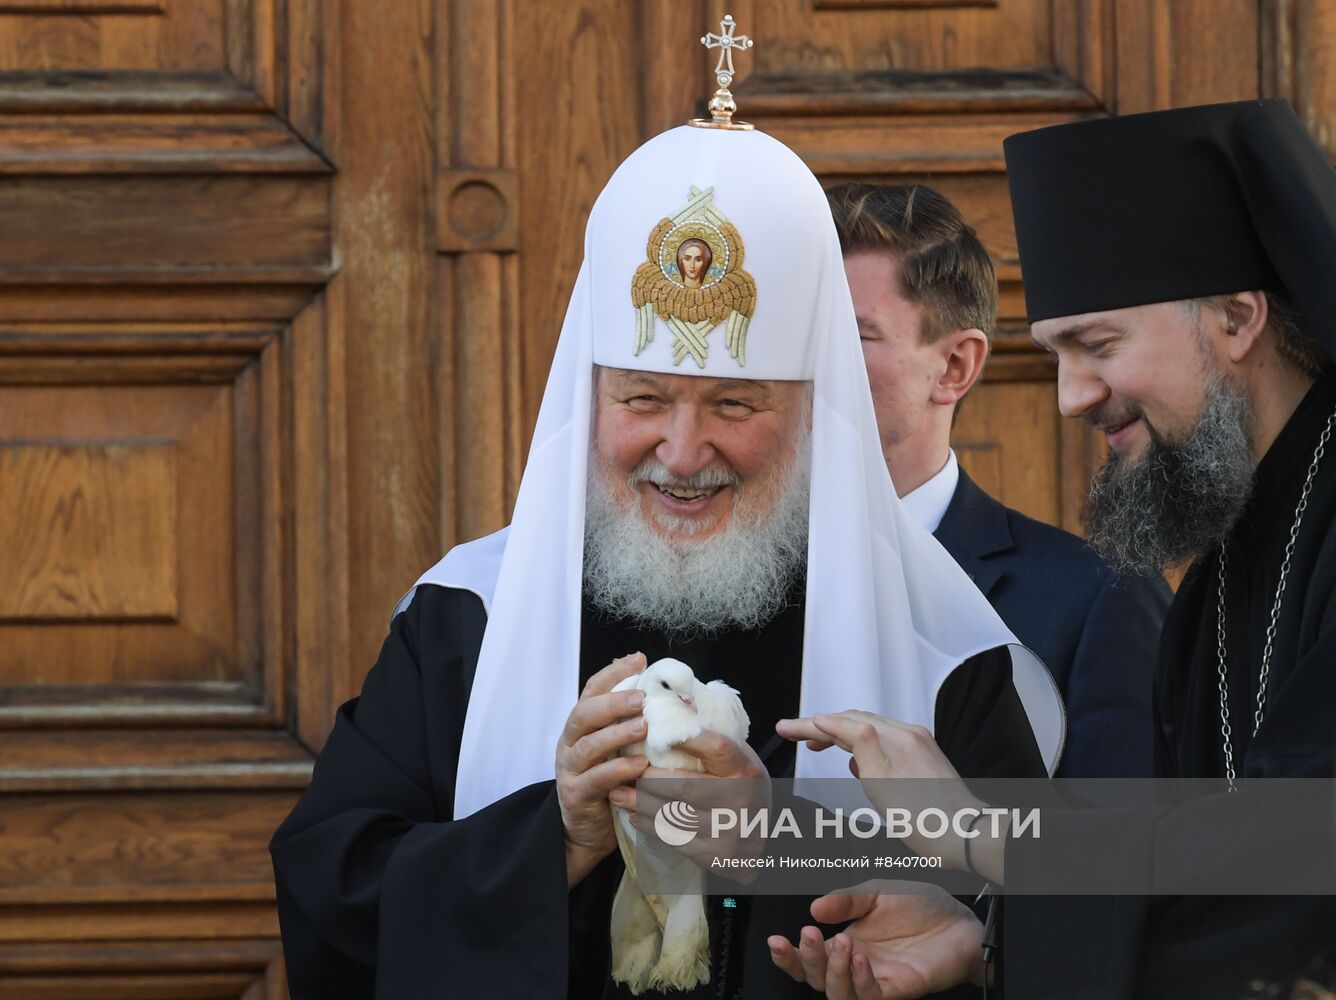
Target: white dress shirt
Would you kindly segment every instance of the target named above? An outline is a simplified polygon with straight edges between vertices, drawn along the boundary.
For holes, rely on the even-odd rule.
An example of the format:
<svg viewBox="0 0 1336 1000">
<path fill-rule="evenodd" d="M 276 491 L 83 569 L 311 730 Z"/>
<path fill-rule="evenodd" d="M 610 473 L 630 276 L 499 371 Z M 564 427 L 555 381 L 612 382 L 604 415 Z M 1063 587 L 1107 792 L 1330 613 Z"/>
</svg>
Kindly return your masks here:
<svg viewBox="0 0 1336 1000">
<path fill-rule="evenodd" d="M 904 509 L 923 527 L 930 532 L 936 531 L 950 504 L 959 483 L 959 465 L 953 450 L 949 450 L 947 461 L 941 470 L 926 482 L 900 499 Z"/>
</svg>

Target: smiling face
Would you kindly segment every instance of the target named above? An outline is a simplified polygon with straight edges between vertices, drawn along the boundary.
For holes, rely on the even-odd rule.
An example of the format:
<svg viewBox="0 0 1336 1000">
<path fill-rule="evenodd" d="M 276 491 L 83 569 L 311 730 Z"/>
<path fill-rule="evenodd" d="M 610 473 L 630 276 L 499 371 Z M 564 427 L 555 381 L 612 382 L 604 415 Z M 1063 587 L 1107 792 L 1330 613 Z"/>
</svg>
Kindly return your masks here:
<svg viewBox="0 0 1336 1000">
<path fill-rule="evenodd" d="M 660 536 L 674 542 L 702 541 L 727 530 L 733 520 L 762 520 L 774 508 L 795 455 L 807 415 L 805 383 L 714 378 L 598 368 L 597 372 L 593 461 L 617 505 L 633 505 Z"/>
<path fill-rule="evenodd" d="M 1111 449 L 1109 459 L 1092 479 L 1083 517 L 1088 540 L 1118 571 L 1148 575 L 1206 553 L 1226 538 L 1241 514 L 1252 486 L 1255 415 L 1248 395 L 1228 361 L 1230 349 L 1238 351 L 1236 327 L 1227 323 L 1227 313 L 1195 301 L 1165 303 L 1044 321 L 1031 328 L 1036 343 L 1055 354 L 1059 365 L 1059 404 L 1064 415 L 1081 418 L 1104 433 Z"/>
<path fill-rule="evenodd" d="M 810 484 L 810 383 L 713 378 L 597 368 L 595 381 L 594 418 L 586 499 L 584 570 L 585 600 L 613 618 L 634 620 L 638 626 L 684 636 L 758 627 L 780 613 L 806 565 Z"/>
<path fill-rule="evenodd" d="M 707 244 L 700 239 L 690 239 L 683 242 L 677 253 L 677 262 L 685 287 L 696 288 L 701 287 L 711 262 L 712 254 Z"/>
<path fill-rule="evenodd" d="M 1203 344 L 1197 315 L 1182 303 L 1168 302 L 1038 321 L 1030 328 L 1035 343 L 1058 359 L 1058 405 L 1064 416 L 1080 418 L 1103 434 L 1115 455 L 1124 462 L 1137 460 L 1152 442 L 1152 432 L 1166 442 L 1181 443 L 1191 435 L 1202 413 L 1209 381 L 1220 369 L 1213 352 Z"/>
</svg>

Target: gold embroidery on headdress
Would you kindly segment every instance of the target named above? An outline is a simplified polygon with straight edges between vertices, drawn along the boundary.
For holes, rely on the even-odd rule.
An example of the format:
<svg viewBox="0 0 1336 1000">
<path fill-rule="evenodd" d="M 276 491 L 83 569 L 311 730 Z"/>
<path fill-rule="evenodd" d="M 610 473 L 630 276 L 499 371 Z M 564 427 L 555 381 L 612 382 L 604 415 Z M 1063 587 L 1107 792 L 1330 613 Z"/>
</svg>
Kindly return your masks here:
<svg viewBox="0 0 1336 1000">
<path fill-rule="evenodd" d="M 756 307 L 756 285 L 751 275 L 743 269 L 744 247 L 738 230 L 713 205 L 713 187 L 701 191 L 692 185 L 687 203 L 671 216 L 660 220 L 649 236 L 646 261 L 639 266 L 632 280 L 632 299 L 637 315 L 636 356 L 653 340 L 656 313 L 673 331 L 672 357 L 676 366 L 689 354 L 704 369 L 708 353 L 707 335 L 718 325 L 726 324 L 725 345 L 740 367 L 745 366 L 745 337 Z"/>
</svg>

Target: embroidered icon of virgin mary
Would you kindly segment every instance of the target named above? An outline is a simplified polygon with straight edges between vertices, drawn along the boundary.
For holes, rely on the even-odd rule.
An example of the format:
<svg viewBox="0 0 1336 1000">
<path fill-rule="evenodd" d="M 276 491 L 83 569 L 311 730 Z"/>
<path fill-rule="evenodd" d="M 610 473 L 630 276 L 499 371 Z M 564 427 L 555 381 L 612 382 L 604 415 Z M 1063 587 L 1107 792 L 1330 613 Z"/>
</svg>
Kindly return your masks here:
<svg viewBox="0 0 1336 1000">
<path fill-rule="evenodd" d="M 636 356 L 654 339 L 654 316 L 661 318 L 673 333 L 672 352 L 675 366 L 689 355 L 704 369 L 708 353 L 708 336 L 718 325 L 725 324 L 724 344 L 740 367 L 745 366 L 746 334 L 756 306 L 756 282 L 743 268 L 744 248 L 739 232 L 713 204 L 713 188 L 689 188 L 689 201 L 671 216 L 660 220 L 649 236 L 646 261 L 638 267 L 632 281 L 632 301 L 636 311 Z"/>
</svg>

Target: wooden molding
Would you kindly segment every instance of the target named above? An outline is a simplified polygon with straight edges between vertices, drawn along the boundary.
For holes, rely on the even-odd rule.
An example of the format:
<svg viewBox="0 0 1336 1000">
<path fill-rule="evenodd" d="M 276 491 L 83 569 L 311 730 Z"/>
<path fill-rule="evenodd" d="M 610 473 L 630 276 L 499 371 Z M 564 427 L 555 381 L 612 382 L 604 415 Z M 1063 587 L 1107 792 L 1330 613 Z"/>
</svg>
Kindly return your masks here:
<svg viewBox="0 0 1336 1000">
<path fill-rule="evenodd" d="M 513 169 L 449 170 L 439 174 L 437 182 L 437 250 L 446 253 L 459 253 L 476 251 L 511 252 L 518 250 L 519 228 L 518 176 Z"/>
<path fill-rule="evenodd" d="M 1015 119 L 958 117 L 925 121 L 911 116 L 902 121 L 872 116 L 843 118 L 833 124 L 820 119 L 776 118 L 765 122 L 765 130 L 798 153 L 812 171 L 823 177 L 868 177 L 904 175 L 1002 173 L 1005 167 L 1002 149 L 1002 139 L 1022 128 L 1033 128 L 1079 119 L 1080 113 L 1034 115 L 1020 124 Z"/>
<path fill-rule="evenodd" d="M 1296 2 L 1292 0 L 1267 0 L 1262 6 L 1260 46 L 1262 96 L 1284 98 L 1290 101 L 1300 119 L 1331 157 L 1336 157 L 1336 73 L 1329 69 L 1326 45 L 1336 31 L 1336 12 L 1328 5 Z"/>
<path fill-rule="evenodd" d="M 907 10 L 969 8 L 994 8 L 998 6 L 998 0 L 813 0 L 812 6 L 814 10 Z"/>
<path fill-rule="evenodd" d="M 0 14 L 7 15 L 35 14 L 40 15 L 101 16 L 115 14 L 161 15 L 166 11 L 165 0 L 0 0 Z"/>
<path fill-rule="evenodd" d="M 78 942 L 39 942 L 0 943 L 0 995 L 8 997 L 60 997 L 64 1000 L 173 1000 L 183 997 L 247 1000 L 287 1000 L 280 943 L 276 939 L 256 938 L 230 939 L 222 933 L 217 940 L 158 941 L 139 939 Z M 95 931 L 109 917 L 79 914 L 70 919 L 92 925 Z"/>
<path fill-rule="evenodd" d="M 1301 16 L 1292 0 L 1267 0 L 1262 5 L 1259 45 L 1260 49 L 1261 91 L 1262 97 L 1276 97 L 1288 99 L 1302 117 L 1300 81 L 1302 57 L 1298 35 L 1302 28 L 1300 21 Z"/>
<path fill-rule="evenodd" d="M 73 114 L 98 112 L 179 114 L 262 112 L 271 110 L 260 95 L 230 72 L 210 70 L 133 71 L 81 70 L 36 73 L 29 71 L 6 73 L 0 80 L 0 114 L 60 113 Z"/>
<path fill-rule="evenodd" d="M 306 143 L 292 128 L 272 114 L 228 113 L 183 122 L 142 114 L 135 116 L 80 114 L 0 117 L 0 174 L 210 173 L 215 174 L 249 173 L 326 174 L 333 172 L 329 162 Z"/>
<path fill-rule="evenodd" d="M 13 322 L 55 324 L 97 319 L 108 324 L 131 322 L 146 324 L 177 320 L 182 316 L 207 319 L 220 323 L 255 320 L 284 323 L 301 311 L 334 276 L 333 267 L 321 266 L 298 270 L 263 270 L 249 283 L 238 279 L 237 273 L 218 275 L 211 270 L 195 270 L 166 283 L 157 271 L 132 273 L 128 284 L 91 281 L 73 281 L 68 273 L 62 277 L 49 270 L 37 272 L 33 280 L 5 284 L 0 273 L 0 315 Z"/>
<path fill-rule="evenodd" d="M 215 971 L 226 968 L 266 969 L 278 960 L 279 942 L 275 939 L 244 937 L 213 940 L 170 940 L 134 939 L 122 941 L 98 940 L 85 944 L 63 941 L 40 943 L 0 943 L 0 975 L 67 973 L 86 974 L 119 970 L 155 970 L 186 969 L 198 971 Z"/>
<path fill-rule="evenodd" d="M 898 71 L 814 74 L 752 75 L 746 87 L 738 89 L 738 99 L 748 115 L 759 119 L 782 116 L 795 118 L 870 115 L 899 115 L 1008 114 L 1022 112 L 1075 112 L 1101 109 L 1101 102 L 1078 82 L 1056 71 L 1008 71 L 962 70 L 943 72 Z"/>
<path fill-rule="evenodd" d="M 0 906 L 0 942 L 21 944 L 26 948 L 38 943 L 68 942 L 82 944 L 119 941 L 160 940 L 181 943 L 198 938 L 278 938 L 279 926 L 273 901 L 271 880 L 269 897 L 254 898 L 239 891 L 221 899 L 216 892 L 197 902 L 186 889 L 157 894 L 167 900 L 161 902 L 146 892 L 136 894 L 143 902 L 116 902 L 116 895 L 104 892 L 88 903 L 60 900 L 49 904 L 38 902 L 22 906 Z"/>
<path fill-rule="evenodd" d="M 247 366 L 248 360 L 231 354 L 213 355 L 191 353 L 154 356 L 122 356 L 115 354 L 88 353 L 81 355 L 15 356 L 0 353 L 0 385 L 178 385 L 184 382 L 200 384 L 231 384 Z"/>
<path fill-rule="evenodd" d="M 115 282 L 122 285 L 149 282 L 174 284 L 196 280 L 222 282 L 323 283 L 332 271 L 330 177 L 189 175 L 162 176 L 19 177 L 0 185 L 0 226 L 7 238 L 0 246 L 0 284 Z"/>
<path fill-rule="evenodd" d="M 524 354 L 516 302 L 521 298 L 518 261 L 514 255 L 520 248 L 520 195 L 516 114 L 517 67 L 526 57 L 516 52 L 516 12 L 513 0 L 456 0 L 438 5 L 438 23 L 445 22 L 434 53 L 441 128 L 437 143 L 436 219 L 438 251 L 449 255 L 437 266 L 438 302 L 444 335 L 436 416 L 442 488 L 437 511 L 442 547 L 495 530 L 504 523 L 516 493 L 523 465 L 523 443 L 528 429 L 521 389 Z"/>
<path fill-rule="evenodd" d="M 101 728 L 168 732 L 187 728 L 200 739 L 201 749 L 217 742 L 201 732 L 205 730 L 232 730 L 247 727 L 279 728 L 285 721 L 265 702 L 255 684 L 243 681 L 202 681 L 113 686 L 102 684 L 49 685 L 7 685 L 3 690 L 4 703 L 0 705 L 0 731 L 92 730 Z M 139 747 L 122 746 L 118 737 L 106 741 L 107 753 L 95 762 L 114 768 L 122 758 L 113 752 L 118 746 L 127 753 L 151 753 L 156 741 L 167 737 L 143 735 L 145 742 Z M 67 752 L 55 746 L 56 759 L 65 760 Z M 137 767 L 159 762 L 140 762 Z"/>
<path fill-rule="evenodd" d="M 313 762 L 312 753 L 275 729 L 184 729 L 190 720 L 179 720 L 183 728 L 162 730 L 145 726 L 142 718 L 120 720 L 140 728 L 86 730 L 70 733 L 77 720 L 67 716 L 41 719 L 44 726 L 55 723 L 66 727 L 63 732 L 47 728 L 8 730 L 17 720 L 7 711 L 0 716 L 7 753 L 0 765 L 0 784 L 7 793 L 65 792 L 78 791 L 251 790 L 302 789 L 309 783 Z M 83 721 L 105 727 L 119 720 L 91 707 Z"/>
</svg>

